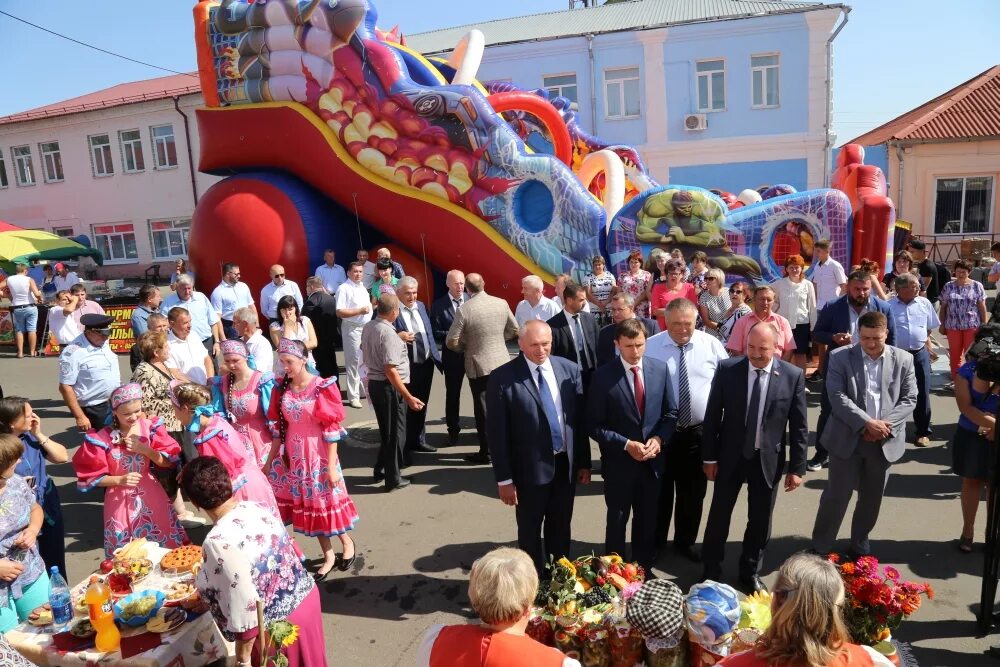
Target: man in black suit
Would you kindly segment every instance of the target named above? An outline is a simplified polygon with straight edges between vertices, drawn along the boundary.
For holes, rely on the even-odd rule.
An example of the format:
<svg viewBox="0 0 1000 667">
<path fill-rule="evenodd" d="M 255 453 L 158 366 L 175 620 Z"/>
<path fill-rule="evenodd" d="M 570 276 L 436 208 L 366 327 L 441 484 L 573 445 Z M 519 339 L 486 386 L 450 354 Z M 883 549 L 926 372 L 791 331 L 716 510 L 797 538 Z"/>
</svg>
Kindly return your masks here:
<svg viewBox="0 0 1000 667">
<path fill-rule="evenodd" d="M 457 270 L 448 271 L 446 282 L 448 293 L 434 302 L 431 309 L 431 323 L 435 342 L 441 345 L 441 358 L 444 370 L 446 402 L 445 409 L 445 419 L 448 433 L 449 445 L 456 445 L 460 429 L 460 401 L 462 385 L 465 377 L 465 366 L 464 355 L 447 347 L 445 339 L 453 321 L 455 314 L 467 298 L 465 291 L 465 274 Z"/>
<path fill-rule="evenodd" d="M 500 499 L 509 506 L 514 506 L 518 530 L 518 546 L 532 557 L 537 571 L 542 575 L 550 556 L 557 558 L 569 555 L 576 481 L 586 485 L 590 480 L 591 455 L 585 423 L 582 381 L 577 364 L 550 355 L 552 340 L 551 329 L 546 323 L 532 319 L 520 331 L 518 340 L 522 355 L 492 371 L 488 379 L 486 420 L 488 443 Z"/>
<path fill-rule="evenodd" d="M 602 366 L 616 358 L 617 354 L 617 348 L 615 344 L 615 337 L 616 325 L 625 320 L 636 319 L 641 323 L 647 339 L 660 332 L 656 320 L 638 317 L 635 312 L 633 296 L 622 292 L 612 296 L 609 306 L 612 318 L 612 323 L 600 329 L 597 344 L 597 360 L 598 366 Z"/>
<path fill-rule="evenodd" d="M 625 554 L 625 532 L 630 513 L 634 514 L 632 522 L 632 558 L 649 573 L 654 559 L 658 502 L 664 466 L 663 446 L 671 439 L 677 417 L 677 407 L 665 362 L 645 356 L 646 336 L 643 324 L 633 318 L 617 324 L 615 342 L 620 358 L 598 368 L 593 375 L 588 403 L 589 433 L 600 445 L 607 513 L 605 553 Z"/>
<path fill-rule="evenodd" d="M 702 452 L 706 476 L 715 486 L 703 543 L 704 579 L 720 580 L 732 512 L 743 483 L 748 486 L 748 517 L 739 564 L 740 582 L 752 590 L 767 590 L 758 575 L 771 530 L 771 519 L 779 481 L 785 462 L 786 425 L 791 458 L 784 486 L 786 492 L 798 488 L 805 473 L 808 429 L 804 376 L 802 370 L 776 357 L 777 328 L 762 321 L 751 328 L 747 344 L 747 356 L 725 360 L 719 366 L 711 388 L 703 424 Z"/>
<path fill-rule="evenodd" d="M 336 298 L 326 292 L 321 278 L 313 276 L 306 281 L 307 298 L 303 304 L 301 313 L 311 321 L 317 338 L 317 347 L 313 352 L 316 367 L 321 377 L 328 378 L 340 374 L 336 359 L 336 350 L 335 343 L 340 324 L 336 314 Z"/>
<path fill-rule="evenodd" d="M 564 310 L 549 319 L 547 323 L 551 327 L 552 337 L 551 354 L 577 363 L 580 369 L 585 390 L 589 385 L 591 375 L 597 366 L 597 358 L 596 354 L 599 329 L 595 316 L 583 310 L 587 301 L 586 290 L 582 285 L 575 283 L 568 283 L 562 295 Z"/>
<path fill-rule="evenodd" d="M 435 370 L 443 368 L 440 354 L 432 339 L 432 326 L 424 304 L 417 300 L 418 282 L 413 276 L 404 276 L 396 285 L 396 294 L 399 298 L 400 312 L 394 323 L 394 327 L 406 345 L 410 368 L 410 381 L 406 388 L 425 405 L 420 411 L 408 411 L 406 419 L 406 440 L 404 448 L 404 462 L 410 459 L 413 452 L 432 453 L 438 450 L 426 442 L 425 424 L 427 411 L 426 403 L 429 399 Z"/>
</svg>

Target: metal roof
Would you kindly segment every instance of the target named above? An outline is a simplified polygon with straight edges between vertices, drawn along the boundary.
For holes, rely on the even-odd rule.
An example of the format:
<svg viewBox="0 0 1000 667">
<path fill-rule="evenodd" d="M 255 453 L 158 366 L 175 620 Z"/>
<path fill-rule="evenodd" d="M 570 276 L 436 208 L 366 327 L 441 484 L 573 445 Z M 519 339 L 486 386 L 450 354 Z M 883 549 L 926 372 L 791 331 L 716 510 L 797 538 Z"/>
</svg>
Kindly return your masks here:
<svg viewBox="0 0 1000 667">
<path fill-rule="evenodd" d="M 934 99 L 848 142 L 871 146 L 884 143 L 891 140 L 914 141 L 966 140 L 972 138 L 991 138 L 1000 137 L 1000 65 L 996 65 Z"/>
<path fill-rule="evenodd" d="M 453 27 L 405 36 L 406 45 L 423 53 L 436 53 L 451 50 L 470 29 L 477 28 L 484 32 L 487 46 L 582 35 L 637 30 L 680 24 L 718 20 L 725 20 L 844 7 L 844 5 L 815 2 L 787 2 L 779 0 L 628 0 L 594 7 L 544 13 Z"/>
<path fill-rule="evenodd" d="M 25 121 L 66 115 L 99 109 L 115 107 L 135 103 L 202 93 L 197 73 L 168 76 L 121 84 L 73 98 L 22 112 L 0 117 L 0 125 L 17 123 Z"/>
</svg>

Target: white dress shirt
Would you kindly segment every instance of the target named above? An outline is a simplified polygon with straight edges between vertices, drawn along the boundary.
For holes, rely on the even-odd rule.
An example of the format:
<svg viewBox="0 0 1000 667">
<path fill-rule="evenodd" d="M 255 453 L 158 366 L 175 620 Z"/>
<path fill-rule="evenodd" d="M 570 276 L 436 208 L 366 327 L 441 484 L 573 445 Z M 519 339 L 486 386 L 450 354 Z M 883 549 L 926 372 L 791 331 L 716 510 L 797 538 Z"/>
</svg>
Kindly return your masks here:
<svg viewBox="0 0 1000 667">
<path fill-rule="evenodd" d="M 712 383 L 719 363 L 730 356 L 720 341 L 710 334 L 695 330 L 685 350 L 685 365 L 687 372 L 690 399 L 691 425 L 698 425 L 703 422 Z M 680 348 L 667 332 L 662 332 L 649 338 L 646 345 L 645 355 L 664 362 L 667 366 L 669 379 L 675 397 L 679 400 L 679 366 Z"/>
<path fill-rule="evenodd" d="M 865 411 L 872 419 L 881 420 L 881 387 L 885 353 L 883 348 L 883 353 L 878 357 L 873 359 L 868 353 L 862 350 L 862 358 L 866 377 L 865 398 Z"/>
<path fill-rule="evenodd" d="M 358 283 L 348 280 L 338 287 L 335 297 L 337 310 L 352 310 L 371 305 L 371 298 L 368 290 L 363 283 Z M 345 318 L 341 318 L 341 320 L 360 325 L 364 324 L 370 320 L 372 315 L 371 312 L 369 312 Z"/>
<path fill-rule="evenodd" d="M 831 257 L 824 262 L 814 265 L 811 278 L 815 286 L 817 309 L 821 309 L 827 303 L 841 296 L 840 285 L 847 283 L 847 277 L 841 264 Z"/>
<path fill-rule="evenodd" d="M 254 358 L 254 364 L 258 370 L 265 372 L 274 367 L 274 351 L 270 341 L 263 334 L 259 329 L 245 341 L 249 354 Z"/>
<path fill-rule="evenodd" d="M 322 279 L 326 291 L 332 295 L 336 293 L 338 287 L 348 280 L 344 268 L 338 264 L 334 264 L 330 266 L 324 263 L 317 268 L 314 275 Z"/>
<path fill-rule="evenodd" d="M 760 450 L 762 426 L 770 377 L 774 363 L 773 357 L 765 368 L 761 376 L 761 386 L 757 418 L 756 419 L 755 450 Z M 758 376 L 756 372 L 758 370 L 752 363 L 748 363 L 747 388 L 747 397 L 746 402 L 748 410 L 751 399 L 754 386 Z"/>
<path fill-rule="evenodd" d="M 413 359 L 417 362 L 425 361 L 426 359 L 431 358 L 431 341 L 424 327 L 416 301 L 414 304 L 412 308 L 405 306 L 401 302 L 400 307 L 401 312 L 404 313 L 404 318 L 407 322 L 408 330 L 416 336 L 422 338 L 426 357 L 423 359 Z M 416 355 L 416 345 L 414 341 L 414 355 Z"/>
<path fill-rule="evenodd" d="M 288 295 L 293 297 L 301 310 L 303 304 L 303 300 L 300 289 L 296 283 L 286 278 L 285 282 L 280 286 L 276 286 L 273 281 L 269 282 L 261 291 L 261 310 L 265 316 L 271 319 L 277 319 L 278 315 L 277 306 L 279 300 L 284 296 Z"/>
<path fill-rule="evenodd" d="M 232 285 L 223 280 L 212 292 L 210 301 L 217 314 L 223 319 L 232 321 L 235 311 L 241 308 L 253 306 L 254 302 L 249 288 L 245 283 L 238 281 Z"/>
<path fill-rule="evenodd" d="M 529 374 L 537 390 L 538 388 L 538 373 L 537 369 L 542 368 L 542 374 L 553 400 L 557 408 L 556 414 L 559 426 L 563 434 L 563 448 L 557 451 L 553 450 L 556 453 L 560 453 L 565 452 L 568 445 L 567 441 L 565 425 L 565 417 L 564 412 L 561 408 L 562 404 L 558 384 L 555 377 L 551 361 L 547 359 L 542 365 L 536 364 L 524 357 L 529 369 Z M 512 483 L 512 478 L 498 482 L 498 485 L 507 485 Z"/>
<path fill-rule="evenodd" d="M 515 318 L 519 327 L 523 327 L 525 323 L 531 320 L 537 320 L 546 321 L 560 312 L 560 307 L 551 299 L 542 296 L 534 307 L 526 299 L 519 302 L 515 311 Z"/>
<path fill-rule="evenodd" d="M 67 345 L 71 343 L 82 334 L 82 330 L 73 314 L 65 315 L 63 309 L 60 305 L 55 305 L 50 308 L 48 324 L 50 331 L 55 334 L 57 340 L 60 345 Z"/>
<path fill-rule="evenodd" d="M 370 290 L 376 279 L 377 275 L 377 268 L 375 263 L 370 261 L 366 261 L 363 266 L 363 273 L 362 282 L 366 290 Z"/>
<path fill-rule="evenodd" d="M 184 340 L 177 338 L 172 332 L 168 333 L 168 342 L 169 356 L 165 362 L 167 367 L 178 369 L 193 382 L 199 384 L 206 384 L 208 379 L 205 363 L 205 359 L 209 356 L 207 351 L 203 344 L 192 331 Z"/>
</svg>

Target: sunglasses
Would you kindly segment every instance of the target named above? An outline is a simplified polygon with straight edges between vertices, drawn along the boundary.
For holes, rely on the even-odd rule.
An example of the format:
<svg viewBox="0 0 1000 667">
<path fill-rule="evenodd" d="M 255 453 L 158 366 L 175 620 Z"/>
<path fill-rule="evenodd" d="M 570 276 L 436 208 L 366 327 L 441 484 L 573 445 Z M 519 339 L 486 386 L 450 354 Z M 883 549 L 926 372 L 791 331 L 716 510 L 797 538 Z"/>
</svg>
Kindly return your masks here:
<svg viewBox="0 0 1000 667">
<path fill-rule="evenodd" d="M 272 279 L 279 278 L 284 278 L 286 274 L 282 273 L 280 274 L 275 274 L 272 278 Z"/>
</svg>

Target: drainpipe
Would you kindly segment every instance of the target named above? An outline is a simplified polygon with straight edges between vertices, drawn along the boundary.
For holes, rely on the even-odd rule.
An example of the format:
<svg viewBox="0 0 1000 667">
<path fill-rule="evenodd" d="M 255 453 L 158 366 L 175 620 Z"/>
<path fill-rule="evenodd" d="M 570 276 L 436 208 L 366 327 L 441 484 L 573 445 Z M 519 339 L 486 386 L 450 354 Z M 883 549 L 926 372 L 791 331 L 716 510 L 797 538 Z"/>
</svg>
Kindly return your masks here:
<svg viewBox="0 0 1000 667">
<path fill-rule="evenodd" d="M 841 7 L 843 20 L 826 42 L 826 64 L 827 68 L 826 79 L 826 111 L 824 157 L 824 187 L 830 187 L 831 169 L 832 145 L 831 137 L 832 127 L 832 45 L 834 40 L 846 25 L 852 7 L 846 5 Z"/>
<path fill-rule="evenodd" d="M 893 142 L 898 163 L 897 197 L 895 202 L 897 217 L 903 218 L 903 196 L 904 184 L 903 180 L 904 176 L 904 152 L 902 146 L 897 142 Z"/>
<path fill-rule="evenodd" d="M 179 108 L 179 96 L 172 97 L 175 109 L 183 118 L 184 131 L 188 158 L 189 170 L 191 187 L 194 205 L 197 205 L 198 197 L 193 159 L 193 153 L 191 145 L 191 137 L 188 116 Z"/>
<path fill-rule="evenodd" d="M 596 137 L 597 131 L 597 88 L 595 62 L 595 56 L 593 46 L 594 34 L 590 33 L 586 35 L 588 43 L 589 72 L 590 76 L 591 90 L 590 102 L 592 123 L 591 127 L 591 131 Z"/>
</svg>

